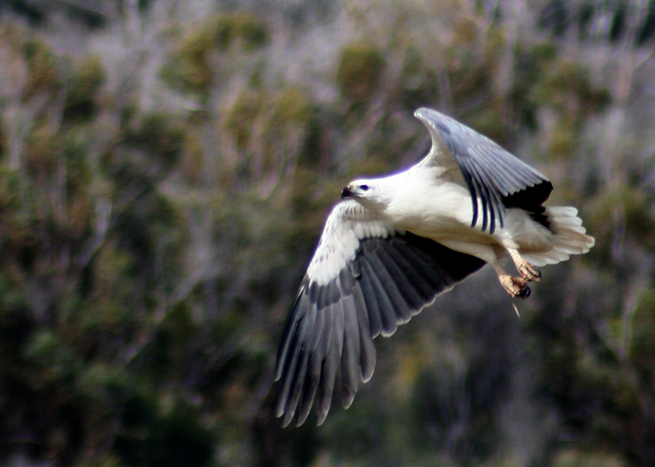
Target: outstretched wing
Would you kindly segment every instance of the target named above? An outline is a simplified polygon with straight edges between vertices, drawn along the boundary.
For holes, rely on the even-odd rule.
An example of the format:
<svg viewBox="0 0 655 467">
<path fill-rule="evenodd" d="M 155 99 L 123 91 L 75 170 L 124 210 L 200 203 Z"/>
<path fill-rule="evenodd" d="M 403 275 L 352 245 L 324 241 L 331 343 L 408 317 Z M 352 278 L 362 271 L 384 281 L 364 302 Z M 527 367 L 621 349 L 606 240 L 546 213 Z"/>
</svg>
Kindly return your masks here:
<svg viewBox="0 0 655 467">
<path fill-rule="evenodd" d="M 316 398 L 319 426 L 325 420 L 330 408 L 334 391 L 340 392 L 345 408 L 351 404 L 360 383 L 370 379 L 374 371 L 376 356 L 372 339 L 378 335 L 388 336 L 394 333 L 398 325 L 406 322 L 434 300 L 438 294 L 450 290 L 454 285 L 482 267 L 485 263 L 477 258 L 451 250 L 433 241 L 408 233 L 397 231 L 353 200 L 346 200 L 338 204 L 329 216 L 322 236 L 285 327 L 278 352 L 275 379 L 282 380 L 276 413 L 286 427 L 295 417 L 297 425 L 304 423 Z"/>
<path fill-rule="evenodd" d="M 497 227 L 497 223 L 502 227 L 506 207 L 520 207 L 536 215 L 543 213 L 541 205 L 549 196 L 553 186 L 544 175 L 520 160 L 491 140 L 455 120 L 432 109 L 419 108 L 414 114 L 430 131 L 433 145 L 428 155 L 419 165 L 431 164 L 447 167 L 452 165 L 454 159 L 461 170 L 472 197 L 473 209 L 472 227 L 478 223 L 480 206 L 482 219 L 481 229 L 493 233 Z"/>
</svg>

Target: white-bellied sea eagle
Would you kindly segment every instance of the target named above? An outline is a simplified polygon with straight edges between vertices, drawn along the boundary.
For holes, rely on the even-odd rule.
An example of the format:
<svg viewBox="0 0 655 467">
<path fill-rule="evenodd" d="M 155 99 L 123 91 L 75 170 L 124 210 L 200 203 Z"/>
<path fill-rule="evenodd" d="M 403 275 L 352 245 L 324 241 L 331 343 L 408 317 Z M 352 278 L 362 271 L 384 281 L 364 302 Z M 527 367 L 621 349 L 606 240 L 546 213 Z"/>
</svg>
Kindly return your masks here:
<svg viewBox="0 0 655 467">
<path fill-rule="evenodd" d="M 414 114 L 430 131 L 433 146 L 424 159 L 408 170 L 386 177 L 355 180 L 342 190 L 342 199 L 331 212 L 286 324 L 277 356 L 275 379 L 281 381 L 276 413 L 286 427 L 295 417 L 297 426 L 304 423 L 316 399 L 318 424 L 322 424 L 330 408 L 334 391 L 340 391 L 344 407 L 350 407 L 360 383 L 368 381 L 373 374 L 376 358 L 373 337 L 392 335 L 397 328 L 434 301 L 436 296 L 448 290 L 487 263 L 493 266 L 503 287 L 512 297 L 525 298 L 529 296 L 528 282 L 538 282 L 541 277 L 537 267 L 568 260 L 570 255 L 586 253 L 594 244 L 594 239 L 587 235 L 574 207 L 543 207 L 552 190 L 552 185 L 545 176 L 474 130 L 432 109 L 420 108 Z M 508 273 L 499 265 L 499 259 L 510 256 L 518 272 L 517 276 Z"/>
</svg>

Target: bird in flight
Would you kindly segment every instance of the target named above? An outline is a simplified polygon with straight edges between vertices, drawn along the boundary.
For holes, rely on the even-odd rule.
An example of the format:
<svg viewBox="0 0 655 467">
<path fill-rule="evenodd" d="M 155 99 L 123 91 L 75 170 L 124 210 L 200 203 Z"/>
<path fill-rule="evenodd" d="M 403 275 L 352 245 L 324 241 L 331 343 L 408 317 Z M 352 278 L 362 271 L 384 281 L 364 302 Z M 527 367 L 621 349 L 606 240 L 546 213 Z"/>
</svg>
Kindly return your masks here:
<svg viewBox="0 0 655 467">
<path fill-rule="evenodd" d="M 297 426 L 304 424 L 316 400 L 318 425 L 323 423 L 329 411 L 335 391 L 340 393 L 345 408 L 349 408 L 360 385 L 372 377 L 376 360 L 373 339 L 379 335 L 389 336 L 443 293 L 488 263 L 495 269 L 501 285 L 512 298 L 527 298 L 530 293 L 529 282 L 539 282 L 541 275 L 537 267 L 568 260 L 570 255 L 586 253 L 594 244 L 594 238 L 587 235 L 574 207 L 543 207 L 552 190 L 552 185 L 546 177 L 489 139 L 451 118 L 432 109 L 420 108 L 414 114 L 429 130 L 433 144 L 426 157 L 408 170 L 385 177 L 356 180 L 347 185 L 341 193 L 342 200 L 331 211 L 284 329 L 277 357 L 275 378 L 280 384 L 276 413 L 286 427 L 295 417 Z M 509 274 L 499 263 L 507 255 L 512 259 L 518 275 Z"/>
</svg>

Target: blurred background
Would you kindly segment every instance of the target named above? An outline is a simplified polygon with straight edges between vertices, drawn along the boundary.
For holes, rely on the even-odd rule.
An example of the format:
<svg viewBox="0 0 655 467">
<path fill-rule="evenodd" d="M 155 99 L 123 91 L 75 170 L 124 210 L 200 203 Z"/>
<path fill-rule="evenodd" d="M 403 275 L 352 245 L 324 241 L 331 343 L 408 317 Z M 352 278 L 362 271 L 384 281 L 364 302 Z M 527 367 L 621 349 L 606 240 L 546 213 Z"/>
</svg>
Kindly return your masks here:
<svg viewBox="0 0 655 467">
<path fill-rule="evenodd" d="M 0 2 L 0 466 L 500 466 L 655 466 L 655 0 L 4 0 Z M 345 183 L 356 176 L 386 174 L 417 162 L 430 146 L 428 133 L 412 115 L 417 106 L 435 107 L 486 134 L 550 177 L 556 187 L 550 205 L 575 205 L 598 244 L 589 254 L 543 270 L 543 279 L 526 302 L 517 302 L 520 318 L 489 267 L 441 298 L 389 339 L 377 339 L 378 367 L 347 412 L 336 407 L 320 429 L 311 417 L 303 427 L 283 429 L 271 413 L 276 387 L 271 388 L 276 345 L 326 216 Z"/>
</svg>

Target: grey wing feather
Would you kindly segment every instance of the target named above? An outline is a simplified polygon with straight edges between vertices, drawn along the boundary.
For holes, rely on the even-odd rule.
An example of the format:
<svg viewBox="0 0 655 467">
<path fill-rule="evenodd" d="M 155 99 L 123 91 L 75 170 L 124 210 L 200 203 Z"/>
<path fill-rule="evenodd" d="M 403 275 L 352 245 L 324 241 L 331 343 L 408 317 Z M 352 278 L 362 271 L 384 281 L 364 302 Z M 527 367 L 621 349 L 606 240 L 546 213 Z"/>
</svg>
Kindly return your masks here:
<svg viewBox="0 0 655 467">
<path fill-rule="evenodd" d="M 361 239 L 355 255 L 330 282 L 321 285 L 306 276 L 284 329 L 277 359 L 275 378 L 281 382 L 276 413 L 286 427 L 295 417 L 297 426 L 304 423 L 316 399 L 318 424 L 323 423 L 330 409 L 335 394 L 346 408 L 351 404 L 361 382 L 366 382 L 372 376 L 375 364 L 375 350 L 372 339 L 379 334 L 390 335 L 396 328 L 435 300 L 437 295 L 451 289 L 457 283 L 483 266 L 484 262 L 477 258 L 451 250 L 431 240 L 407 233 L 392 235 L 385 238 L 375 237 Z"/>
<path fill-rule="evenodd" d="M 451 158 L 454 158 L 461 171 L 472 197 L 473 216 L 471 226 L 475 226 L 481 218 L 481 229 L 493 233 L 498 225 L 503 226 L 503 216 L 507 207 L 520 207 L 538 215 L 544 211 L 541 205 L 550 195 L 552 186 L 546 177 L 489 139 L 455 120 L 432 109 L 420 108 L 414 114 L 430 130 L 433 146 L 429 154 L 420 164 L 432 164 L 446 166 L 452 164 Z"/>
</svg>

